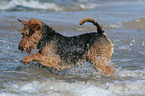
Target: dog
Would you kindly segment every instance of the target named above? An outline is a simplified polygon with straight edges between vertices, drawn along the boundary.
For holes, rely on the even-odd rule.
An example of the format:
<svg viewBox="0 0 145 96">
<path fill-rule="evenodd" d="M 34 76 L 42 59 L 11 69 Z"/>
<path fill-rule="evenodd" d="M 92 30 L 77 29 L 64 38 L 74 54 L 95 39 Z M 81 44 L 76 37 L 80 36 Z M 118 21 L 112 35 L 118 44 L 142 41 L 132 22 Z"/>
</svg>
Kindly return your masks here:
<svg viewBox="0 0 145 96">
<path fill-rule="evenodd" d="M 56 70 L 61 71 L 71 67 L 70 66 L 70 65 L 75 64 L 84 60 L 92 62 L 92 66 L 96 68 L 98 70 L 107 75 L 110 74 L 114 74 L 113 66 L 114 67 L 116 68 L 115 64 L 111 66 L 111 65 L 106 62 L 110 61 L 113 51 L 113 44 L 110 39 L 106 36 L 104 29 L 95 19 L 88 17 L 86 17 L 80 21 L 80 25 L 83 25 L 84 23 L 89 22 L 93 23 L 97 28 L 97 32 L 91 32 L 83 34 L 77 36 L 67 37 L 62 35 L 54 30 L 50 27 L 39 20 L 35 19 L 32 19 L 28 21 L 18 20 L 20 22 L 24 25 L 24 27 L 21 33 L 22 37 L 22 39 L 18 45 L 18 49 L 32 55 L 29 55 L 25 57 L 21 60 L 23 63 L 29 63 L 32 61 L 36 61 L 41 64 L 50 68 L 54 68 Z M 32 54 L 30 52 L 35 50 L 35 47 L 37 47 L 37 52 Z"/>
</svg>

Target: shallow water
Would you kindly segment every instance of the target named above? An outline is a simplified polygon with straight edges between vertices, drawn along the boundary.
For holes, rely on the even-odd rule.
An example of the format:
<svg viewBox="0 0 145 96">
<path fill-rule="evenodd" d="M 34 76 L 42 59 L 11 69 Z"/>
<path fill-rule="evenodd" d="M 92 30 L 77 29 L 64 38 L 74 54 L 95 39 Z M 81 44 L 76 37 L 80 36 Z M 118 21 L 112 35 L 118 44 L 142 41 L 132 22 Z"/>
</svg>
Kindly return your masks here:
<svg viewBox="0 0 145 96">
<path fill-rule="evenodd" d="M 0 96 L 39 96 L 41 95 L 48 96 L 143 96 L 145 93 L 145 41 L 144 35 L 145 31 L 143 30 L 124 28 L 122 24 L 124 22 L 135 20 L 136 18 L 145 17 L 145 7 L 144 9 L 145 2 L 141 0 L 116 0 L 99 0 L 67 0 L 64 4 L 62 0 L 48 0 L 39 0 L 39 2 L 36 0 L 5 0 L 5 2 L 2 0 L 0 2 L 0 53 Z M 16 19 L 28 20 L 31 18 L 35 18 L 40 20 L 47 24 L 60 33 L 66 36 L 72 36 L 80 34 L 87 32 L 95 31 L 96 29 L 93 25 L 88 23 L 82 26 L 79 26 L 79 21 L 85 17 L 90 17 L 94 18 L 101 24 L 105 27 L 106 33 L 109 39 L 110 38 L 114 45 L 114 52 L 112 58 L 112 63 L 120 68 L 113 70 L 117 71 L 115 76 L 106 76 L 102 75 L 92 67 L 90 63 L 86 62 L 84 66 L 79 65 L 75 67 L 70 70 L 66 70 L 60 73 L 55 71 L 48 68 L 44 68 L 40 66 L 35 62 L 34 62 L 29 65 L 25 65 L 19 61 L 28 54 L 20 52 L 17 47 L 21 39 L 20 32 L 22 29 L 22 25 Z"/>
</svg>

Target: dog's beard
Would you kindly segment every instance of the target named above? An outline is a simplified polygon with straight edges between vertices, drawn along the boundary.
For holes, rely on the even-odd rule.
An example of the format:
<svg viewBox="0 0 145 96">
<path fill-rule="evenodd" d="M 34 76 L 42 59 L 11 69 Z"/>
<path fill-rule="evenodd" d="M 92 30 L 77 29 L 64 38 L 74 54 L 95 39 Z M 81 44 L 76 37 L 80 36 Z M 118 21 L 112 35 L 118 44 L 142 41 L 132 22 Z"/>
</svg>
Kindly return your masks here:
<svg viewBox="0 0 145 96">
<path fill-rule="evenodd" d="M 31 51 L 34 51 L 36 46 L 39 42 L 42 36 L 41 33 L 36 31 L 33 35 L 28 38 L 29 37 L 25 37 L 23 38 L 18 46 L 18 49 L 23 51 L 29 54 L 31 54 Z"/>
<path fill-rule="evenodd" d="M 35 44 L 31 41 L 28 40 L 24 38 L 23 37 L 23 41 L 22 39 L 19 45 L 18 44 L 18 49 L 23 51 L 29 54 L 31 53 L 31 50 L 32 52 L 35 48 L 36 44 Z"/>
</svg>

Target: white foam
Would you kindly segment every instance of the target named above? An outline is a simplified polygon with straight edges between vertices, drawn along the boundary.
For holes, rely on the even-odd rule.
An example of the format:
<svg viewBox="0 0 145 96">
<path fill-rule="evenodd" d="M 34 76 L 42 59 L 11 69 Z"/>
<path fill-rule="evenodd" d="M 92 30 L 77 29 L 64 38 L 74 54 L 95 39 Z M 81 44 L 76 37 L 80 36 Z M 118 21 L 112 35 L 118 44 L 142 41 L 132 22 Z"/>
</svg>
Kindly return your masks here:
<svg viewBox="0 0 145 96">
<path fill-rule="evenodd" d="M 104 27 L 106 27 L 109 28 L 107 27 L 112 28 L 118 28 L 122 25 L 120 24 L 105 24 Z"/>
<path fill-rule="evenodd" d="M 145 93 L 144 89 L 145 91 L 145 80 L 138 80 L 136 81 L 124 81 L 120 82 L 122 81 L 117 81 L 113 83 L 106 83 L 106 87 L 110 92 L 115 93 L 119 95 L 119 94 L 126 95 L 131 95 L 129 96 L 133 95 L 134 96 L 134 95 L 143 96 Z"/>
<path fill-rule="evenodd" d="M 63 8 L 54 3 L 49 3 L 51 2 L 47 3 L 40 3 L 39 1 L 35 0 L 29 0 L 31 1 L 23 0 L 11 0 L 11 1 L 6 3 L 5 5 L 4 1 L 0 6 L 1 11 L 2 10 L 6 10 L 14 8 L 17 6 L 22 6 L 30 8 L 39 9 L 47 9 L 45 10 L 49 9 L 47 10 L 61 11 L 63 10 Z"/>
<path fill-rule="evenodd" d="M 0 93 L 0 96 L 20 96 L 15 94 L 9 93 Z"/>
<path fill-rule="evenodd" d="M 88 83 L 86 84 L 83 82 L 68 83 L 63 81 L 54 81 L 48 80 L 46 81 L 45 81 L 41 83 L 38 81 L 33 81 L 26 84 L 22 84 L 25 82 L 20 82 L 16 84 L 10 85 L 9 89 L 6 90 L 10 90 L 17 94 L 19 93 L 19 95 L 24 95 L 22 94 L 26 93 L 30 95 L 42 95 L 59 96 L 71 96 L 69 95 L 74 96 L 116 96 L 107 90 L 105 90 L 96 86 L 91 85 Z M 4 96 L 7 96 L 7 93 L 0 93 L 0 95 L 4 94 Z M 15 94 L 11 94 L 13 95 L 15 96 Z"/>
<path fill-rule="evenodd" d="M 87 0 L 83 1 L 85 0 L 81 1 L 83 0 L 79 1 L 80 0 L 76 1 L 76 0 L 70 4 L 65 4 L 67 5 L 60 4 L 60 5 L 55 2 L 56 1 L 50 1 L 52 2 L 48 1 L 42 2 L 44 0 L 40 1 L 42 0 L 38 1 L 40 0 L 12 0 L 6 1 L 8 0 L 2 0 L 4 1 L 0 1 L 0 10 L 13 10 L 13 7 L 15 10 L 15 7 L 20 6 L 37 9 L 51 10 L 56 11 L 66 11 L 66 10 L 68 11 L 77 10 L 75 11 L 80 10 L 93 9 L 97 7 L 108 5 L 117 4 L 122 2 L 113 2 L 115 1 L 108 3 L 110 2 L 100 2 L 102 3 L 88 2 L 91 0 Z M 126 3 L 124 0 L 122 3 Z M 113 25 L 112 27 L 114 27 Z"/>
<path fill-rule="evenodd" d="M 37 85 L 39 85 L 39 82 L 35 81 L 31 83 L 29 83 L 19 88 L 19 91 L 26 91 L 30 93 L 37 92 L 38 92 L 38 90 L 39 86 L 37 89 Z"/>
<path fill-rule="evenodd" d="M 96 6 L 100 6 L 94 3 L 85 3 L 87 4 L 82 4 L 78 5 L 81 7 L 79 8 L 86 9 L 92 9 L 98 7 Z"/>
<path fill-rule="evenodd" d="M 142 54 L 140 55 L 145 55 L 145 51 L 139 51 L 138 53 Z"/>
<path fill-rule="evenodd" d="M 124 50 L 131 50 L 130 47 L 131 46 L 125 45 L 121 46 L 117 49 Z"/>
<path fill-rule="evenodd" d="M 144 96 L 145 92 L 144 89 L 145 91 L 145 69 L 143 70 L 134 70 L 136 71 L 130 70 L 121 70 L 123 69 L 117 71 L 117 72 L 120 77 L 121 80 L 119 81 L 120 80 L 116 80 L 112 82 L 107 82 L 106 84 L 102 85 L 101 84 L 101 88 L 103 88 L 107 90 L 112 93 L 116 94 L 120 96 L 125 96 L 123 95 L 127 96 L 125 95 L 129 96 L 127 95 L 132 96 Z"/>
<path fill-rule="evenodd" d="M 111 61 L 116 62 L 128 62 L 133 60 L 134 59 L 130 59 L 126 58 L 128 59 L 124 58 L 126 59 L 114 59 Z"/>
<path fill-rule="evenodd" d="M 17 96 L 29 96 L 27 95 L 36 96 L 44 95 L 55 96 L 95 96 L 120 96 L 127 95 L 131 96 L 134 95 L 143 96 L 145 93 L 145 69 L 143 70 L 134 70 L 136 71 L 130 70 L 121 70 L 123 69 L 117 71 L 117 72 L 120 77 L 118 77 L 122 80 L 111 80 L 111 82 L 106 82 L 102 83 L 101 81 L 92 81 L 97 83 L 92 83 L 91 84 L 92 80 L 86 82 L 86 83 L 82 81 L 77 81 L 69 83 L 64 81 L 65 80 L 56 80 L 54 79 L 42 81 L 35 80 L 27 82 L 25 81 L 21 81 L 14 83 L 10 82 L 6 84 L 5 85 L 6 89 L 1 90 L 0 96 L 10 96 L 8 95 Z M 109 79 L 108 81 L 110 81 Z"/>
<path fill-rule="evenodd" d="M 133 71 L 127 70 L 121 70 L 123 69 L 117 71 L 117 73 L 118 73 L 120 77 L 130 77 L 137 78 L 141 78 L 145 79 L 144 76 L 145 78 L 145 69 L 143 70 L 137 70 Z"/>
<path fill-rule="evenodd" d="M 142 46 L 144 46 L 145 44 L 144 40 L 143 42 L 142 40 Z"/>
</svg>

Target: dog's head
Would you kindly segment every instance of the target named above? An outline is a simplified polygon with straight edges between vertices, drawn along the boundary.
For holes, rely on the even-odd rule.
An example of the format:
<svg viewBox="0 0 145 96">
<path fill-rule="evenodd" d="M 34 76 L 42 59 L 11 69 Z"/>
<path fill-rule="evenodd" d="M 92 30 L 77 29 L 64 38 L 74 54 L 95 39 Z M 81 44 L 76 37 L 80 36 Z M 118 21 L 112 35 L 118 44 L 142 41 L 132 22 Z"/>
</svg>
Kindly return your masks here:
<svg viewBox="0 0 145 96">
<path fill-rule="evenodd" d="M 21 31 L 22 39 L 19 44 L 18 47 L 18 49 L 23 51 L 29 54 L 35 49 L 35 47 L 39 42 L 42 36 L 42 22 L 38 20 L 34 19 L 28 20 L 30 21 L 25 21 L 17 19 L 17 20 L 23 24 L 24 26 L 23 30 Z"/>
</svg>

